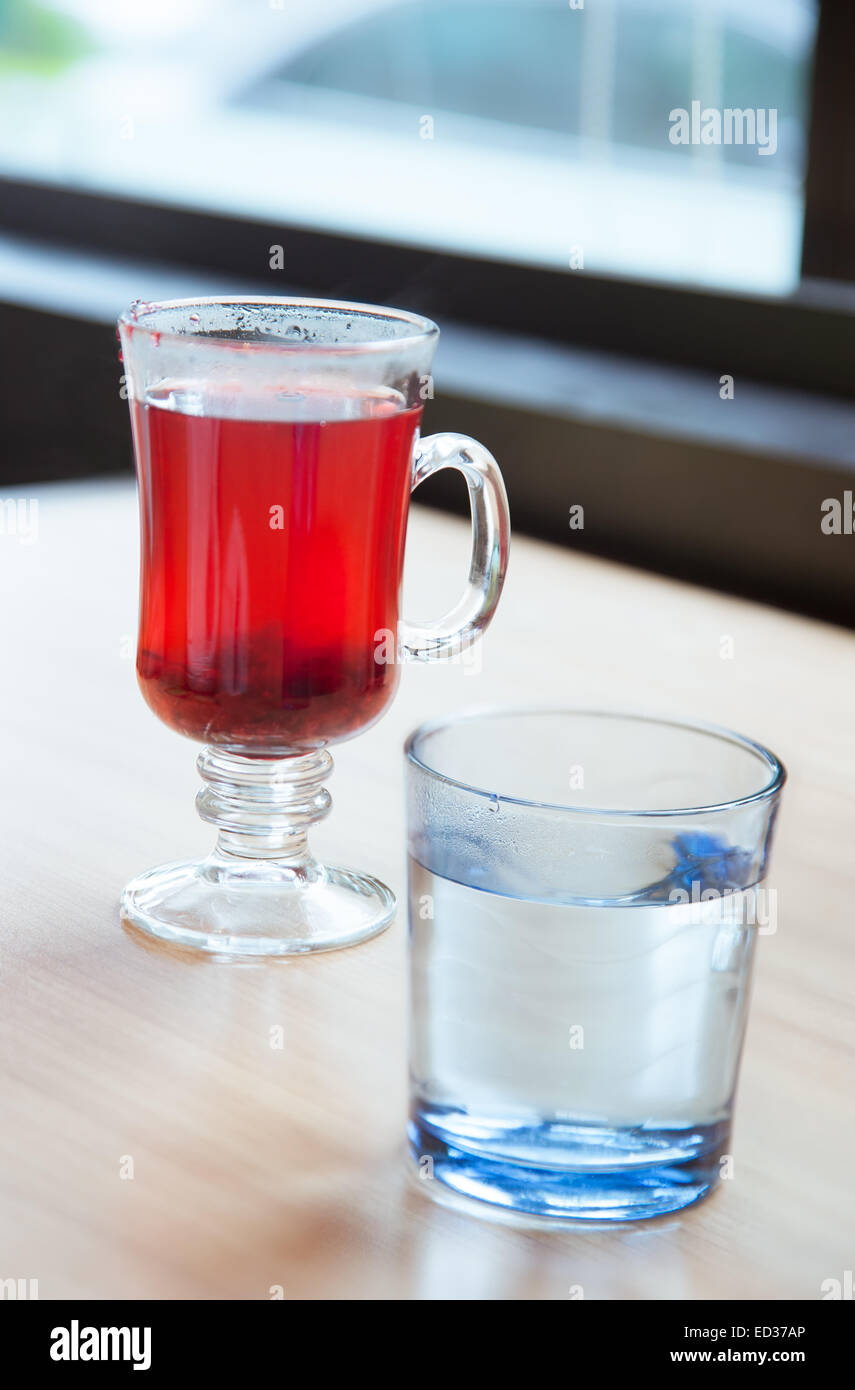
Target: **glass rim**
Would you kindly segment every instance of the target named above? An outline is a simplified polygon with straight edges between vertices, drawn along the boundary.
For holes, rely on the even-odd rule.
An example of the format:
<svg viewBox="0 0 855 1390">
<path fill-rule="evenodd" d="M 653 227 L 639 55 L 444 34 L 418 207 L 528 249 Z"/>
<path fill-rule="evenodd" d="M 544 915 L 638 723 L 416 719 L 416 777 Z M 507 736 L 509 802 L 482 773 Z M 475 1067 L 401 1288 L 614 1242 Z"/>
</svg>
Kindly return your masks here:
<svg viewBox="0 0 855 1390">
<path fill-rule="evenodd" d="M 409 350 L 437 339 L 440 332 L 438 325 L 426 317 L 411 311 L 373 304 L 300 296 L 215 295 L 166 300 L 136 300 L 118 316 L 117 324 L 175 343 L 192 343 L 194 347 L 204 344 L 219 349 L 234 347 L 261 352 L 353 356 L 369 353 Z M 144 321 L 160 312 L 214 306 L 239 306 L 243 305 L 306 309 L 334 310 L 342 315 L 364 315 L 409 326 L 414 331 L 395 338 L 379 338 L 351 344 L 329 344 L 300 341 L 263 342 L 241 341 L 240 337 L 217 337 L 201 332 L 179 332 Z"/>
<path fill-rule="evenodd" d="M 423 722 L 405 739 L 404 750 L 407 762 L 438 782 L 485 799 L 537 810 L 555 811 L 570 815 L 606 818 L 658 818 L 696 816 L 718 814 L 773 800 L 781 791 L 787 779 L 786 767 L 776 755 L 764 745 L 726 727 L 702 721 L 688 721 L 636 710 L 576 708 L 564 706 L 515 706 L 482 705 Z M 639 808 L 604 808 L 558 803 L 507 795 L 471 784 L 438 771 L 423 760 L 417 750 L 418 743 L 430 735 L 468 721 L 521 716 L 563 716 L 622 719 L 641 724 L 653 724 L 717 738 L 756 755 L 769 768 L 770 778 L 762 788 L 746 795 L 707 805 L 655 809 Z"/>
</svg>

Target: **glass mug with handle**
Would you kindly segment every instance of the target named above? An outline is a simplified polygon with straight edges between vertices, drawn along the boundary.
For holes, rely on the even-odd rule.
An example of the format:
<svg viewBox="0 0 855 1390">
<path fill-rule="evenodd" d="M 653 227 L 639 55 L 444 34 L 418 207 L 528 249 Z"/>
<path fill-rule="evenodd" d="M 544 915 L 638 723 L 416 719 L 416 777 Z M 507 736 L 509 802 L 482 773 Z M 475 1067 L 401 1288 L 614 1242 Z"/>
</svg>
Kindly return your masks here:
<svg viewBox="0 0 855 1390">
<path fill-rule="evenodd" d="M 477 442 L 455 433 L 419 439 L 422 399 L 438 337 L 437 325 L 417 315 L 375 306 L 283 297 L 136 303 L 119 319 L 139 485 L 141 524 L 141 584 L 137 674 L 145 700 L 167 726 L 205 745 L 197 763 L 204 785 L 196 801 L 199 814 L 218 829 L 217 845 L 206 859 L 165 865 L 139 875 L 124 889 L 123 918 L 156 937 L 219 954 L 278 955 L 347 946 L 376 934 L 392 920 L 396 902 L 390 890 L 370 875 L 318 863 L 308 849 L 307 832 L 331 807 L 324 784 L 333 765 L 327 746 L 357 735 L 379 719 L 395 695 L 401 660 L 424 660 L 463 650 L 478 638 L 495 612 L 506 570 L 510 528 L 505 488 L 493 457 Z M 409 494 L 423 479 L 449 466 L 466 479 L 472 511 L 472 554 L 466 590 L 453 610 L 436 623 L 417 625 L 398 620 Z"/>
</svg>

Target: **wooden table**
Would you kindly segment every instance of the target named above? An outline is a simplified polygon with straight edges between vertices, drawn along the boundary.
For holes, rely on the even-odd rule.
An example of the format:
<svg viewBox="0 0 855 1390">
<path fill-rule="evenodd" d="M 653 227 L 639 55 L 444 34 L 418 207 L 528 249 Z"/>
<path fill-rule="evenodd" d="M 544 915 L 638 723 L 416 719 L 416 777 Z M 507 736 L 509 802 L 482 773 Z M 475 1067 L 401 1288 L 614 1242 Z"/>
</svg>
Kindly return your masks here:
<svg viewBox="0 0 855 1390">
<path fill-rule="evenodd" d="M 377 873 L 404 896 L 401 741 L 421 719 L 465 704 L 532 700 L 648 708 L 727 724 L 769 743 L 791 769 L 773 867 L 780 919 L 778 934 L 762 938 L 737 1114 L 734 1176 L 705 1204 L 671 1219 L 617 1228 L 532 1229 L 439 1205 L 407 1175 L 402 1143 L 405 1109 L 404 914 L 383 937 L 353 950 L 265 965 L 220 965 L 136 940 L 119 925 L 117 906 L 123 882 L 144 867 L 208 847 L 211 835 L 193 811 L 195 748 L 158 724 L 137 693 L 132 660 L 136 612 L 136 508 L 130 481 L 41 488 L 36 542 L 0 534 L 3 639 L 0 978 L 2 1032 L 0 1278 L 37 1278 L 40 1297 L 267 1298 L 278 1285 L 290 1299 L 563 1299 L 580 1284 L 587 1299 L 820 1297 L 820 1285 L 853 1265 L 852 991 L 855 637 L 849 633 L 573 554 L 572 531 L 563 550 L 516 539 L 503 606 L 484 644 L 481 672 L 459 666 L 407 667 L 396 705 L 378 727 L 336 753 L 333 815 L 315 836 L 316 849 Z M 469 530 L 457 520 L 415 508 L 410 527 L 407 606 L 411 617 L 437 614 L 461 587 Z M 269 1046 L 273 1026 L 284 1028 L 284 1048 Z"/>
</svg>

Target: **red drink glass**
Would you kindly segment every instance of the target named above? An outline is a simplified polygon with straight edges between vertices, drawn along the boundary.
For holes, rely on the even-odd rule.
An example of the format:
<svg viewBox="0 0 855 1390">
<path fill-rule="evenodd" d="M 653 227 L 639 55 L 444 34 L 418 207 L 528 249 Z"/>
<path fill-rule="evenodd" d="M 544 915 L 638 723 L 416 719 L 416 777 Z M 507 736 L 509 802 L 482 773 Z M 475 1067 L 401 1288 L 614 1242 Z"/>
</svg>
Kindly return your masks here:
<svg viewBox="0 0 855 1390">
<path fill-rule="evenodd" d="M 124 918 L 153 935 L 221 954 L 280 955 L 352 944 L 383 929 L 395 913 L 391 891 L 368 875 L 317 863 L 308 850 L 307 829 L 330 810 L 324 782 L 333 764 L 327 747 L 362 732 L 381 716 L 396 693 L 401 660 L 424 659 L 467 647 L 485 629 L 498 601 L 507 561 L 509 523 L 505 493 L 495 460 L 476 442 L 455 434 L 419 440 L 422 397 L 439 331 L 431 321 L 395 310 L 322 301 L 259 299 L 135 304 L 118 324 L 128 382 L 141 507 L 141 592 L 137 671 L 144 698 L 164 724 L 205 745 L 197 763 L 205 785 L 196 802 L 201 816 L 218 827 L 217 846 L 205 860 L 168 865 L 142 874 L 125 888 Z M 398 618 L 409 494 L 428 474 L 448 465 L 464 473 L 472 501 L 473 549 L 468 585 L 454 612 L 436 624 L 411 625 Z"/>
</svg>

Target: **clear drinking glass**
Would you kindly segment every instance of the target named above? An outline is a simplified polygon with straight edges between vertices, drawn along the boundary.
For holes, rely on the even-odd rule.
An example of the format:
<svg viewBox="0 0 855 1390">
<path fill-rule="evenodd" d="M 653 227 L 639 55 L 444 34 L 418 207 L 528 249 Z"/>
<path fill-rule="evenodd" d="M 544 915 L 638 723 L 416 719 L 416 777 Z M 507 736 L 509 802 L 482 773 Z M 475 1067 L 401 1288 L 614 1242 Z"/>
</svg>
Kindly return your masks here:
<svg viewBox="0 0 855 1390">
<path fill-rule="evenodd" d="M 725 730 L 618 713 L 494 710 L 422 726 L 406 746 L 410 872 L 411 1046 L 410 1146 L 419 1174 L 456 1192 L 522 1212 L 569 1218 L 626 1219 L 660 1214 L 691 1204 L 715 1187 L 730 1151 L 731 1119 L 746 1018 L 756 936 L 775 929 L 776 899 L 763 883 L 785 770 L 769 750 Z"/>
<path fill-rule="evenodd" d="M 330 745 L 357 735 L 380 717 L 396 693 L 401 663 L 464 649 L 483 632 L 498 602 L 508 559 L 509 523 L 506 495 L 496 463 L 483 447 L 465 436 L 445 434 L 419 440 L 419 423 L 439 329 L 427 319 L 395 310 L 349 303 L 260 298 L 134 304 L 118 323 L 130 401 L 141 508 L 141 593 L 137 672 L 144 698 L 166 725 L 205 745 L 197 761 L 204 786 L 197 799 L 199 814 L 219 831 L 216 847 L 206 859 L 169 865 L 142 874 L 126 887 L 123 916 L 153 935 L 217 953 L 280 954 L 345 946 L 373 935 L 390 922 L 396 905 L 389 889 L 366 874 L 318 863 L 309 852 L 306 832 L 329 811 Z M 459 469 L 467 482 L 472 510 L 472 552 L 468 581 L 457 607 L 437 623 L 416 625 L 398 621 L 409 494 L 426 477 L 444 467 Z"/>
</svg>

